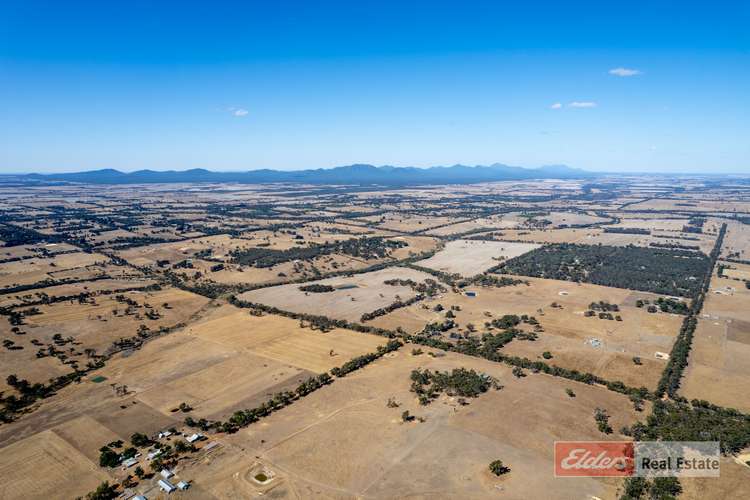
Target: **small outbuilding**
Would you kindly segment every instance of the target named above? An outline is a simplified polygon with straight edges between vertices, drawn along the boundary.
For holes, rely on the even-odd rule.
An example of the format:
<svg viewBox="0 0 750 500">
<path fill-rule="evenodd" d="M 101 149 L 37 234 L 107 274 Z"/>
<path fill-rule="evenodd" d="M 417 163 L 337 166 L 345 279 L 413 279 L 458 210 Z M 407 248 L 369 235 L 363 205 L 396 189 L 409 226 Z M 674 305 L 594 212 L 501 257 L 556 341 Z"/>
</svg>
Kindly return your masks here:
<svg viewBox="0 0 750 500">
<path fill-rule="evenodd" d="M 175 491 L 176 487 L 166 479 L 162 479 L 158 481 L 159 488 L 160 487 L 164 492 L 168 493 L 171 493 Z"/>
<path fill-rule="evenodd" d="M 203 435 L 199 433 L 195 433 L 185 439 L 188 443 L 192 443 L 199 440 L 203 438 Z"/>
</svg>

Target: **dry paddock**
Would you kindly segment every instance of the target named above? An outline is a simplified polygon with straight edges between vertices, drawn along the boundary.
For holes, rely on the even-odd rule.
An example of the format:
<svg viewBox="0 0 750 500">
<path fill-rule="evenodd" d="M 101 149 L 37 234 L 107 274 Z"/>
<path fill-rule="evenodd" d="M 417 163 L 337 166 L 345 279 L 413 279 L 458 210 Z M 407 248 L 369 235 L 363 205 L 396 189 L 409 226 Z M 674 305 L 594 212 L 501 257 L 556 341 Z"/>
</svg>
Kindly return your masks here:
<svg viewBox="0 0 750 500">
<path fill-rule="evenodd" d="M 89 360 L 84 353 L 86 349 L 94 349 L 101 355 L 119 339 L 134 337 L 142 324 L 153 331 L 183 323 L 209 302 L 207 298 L 174 288 L 166 288 L 159 291 L 148 292 L 132 291 L 121 294 L 143 306 L 147 302 L 160 315 L 159 319 L 151 320 L 146 318 L 146 307 L 139 307 L 133 315 L 125 315 L 126 304 L 117 302 L 115 298 L 117 294 L 96 296 L 94 304 L 81 304 L 76 300 L 37 306 L 41 314 L 27 316 L 20 328 L 24 335 L 13 334 L 8 322 L 4 319 L 0 323 L 0 337 L 11 340 L 24 349 L 18 350 L 0 350 L 0 390 L 6 387 L 5 380 L 8 375 L 14 374 L 33 383 L 46 383 L 48 379 L 72 372 L 72 368 L 62 363 L 58 358 L 50 356 L 38 358 L 37 353 L 40 347 L 32 344 L 32 339 L 46 346 L 53 344 L 53 337 L 58 334 L 65 338 L 72 337 L 75 343 L 55 347 L 59 351 L 65 351 L 70 360 L 76 360 L 82 369 Z M 75 354 L 67 351 L 72 347 L 76 350 Z M 162 304 L 169 304 L 168 308 Z"/>
<path fill-rule="evenodd" d="M 383 281 L 395 279 L 410 279 L 416 282 L 420 282 L 432 277 L 428 274 L 407 268 L 392 267 L 377 271 L 327 279 L 301 284 L 290 284 L 250 291 L 239 295 L 240 300 L 258 303 L 293 312 L 324 316 L 358 322 L 363 314 L 388 306 L 400 298 L 405 301 L 417 294 L 409 286 L 387 285 Z M 331 292 L 318 293 L 301 291 L 300 286 L 313 284 L 329 285 L 337 289 Z"/>
<path fill-rule="evenodd" d="M 745 287 L 743 282 L 714 276 L 694 337 L 688 367 L 685 372 L 681 392 L 685 397 L 692 398 L 705 399 L 722 406 L 733 407 L 745 412 L 750 412 L 750 397 L 747 390 L 750 385 L 750 306 L 750 291 Z"/>
<path fill-rule="evenodd" d="M 301 328 L 297 321 L 277 316 L 253 316 L 246 310 L 224 305 L 210 310 L 201 318 L 182 330 L 147 343 L 141 350 L 114 358 L 94 375 L 105 377 L 105 382 L 95 383 L 89 378 L 77 385 L 68 386 L 51 399 L 45 400 L 35 412 L 12 424 L 0 427 L 0 469 L 3 479 L 0 497 L 9 499 L 55 497 L 71 498 L 91 490 L 110 475 L 96 465 L 100 446 L 117 439 L 128 440 L 134 432 L 152 434 L 172 426 L 180 427 L 185 414 L 174 410 L 182 401 L 194 408 L 190 415 L 195 418 L 226 419 L 236 410 L 257 406 L 276 392 L 294 389 L 301 381 L 357 356 L 374 351 L 388 340 L 380 337 L 350 331 L 336 330 L 327 333 Z M 127 396 L 116 395 L 111 384 L 127 387 Z M 207 484 L 199 484 L 194 491 L 198 495 Z"/>
<path fill-rule="evenodd" d="M 466 277 L 473 276 L 479 274 L 496 265 L 503 260 L 516 257 L 535 249 L 541 245 L 529 243 L 524 243 L 472 240 L 455 240 L 447 243 L 443 249 L 430 258 L 416 263 L 418 265 L 438 271 L 452 274 L 456 273 Z"/>
<path fill-rule="evenodd" d="M 634 422 L 640 416 L 625 397 L 600 388 L 535 374 L 517 380 L 507 366 L 452 354 L 438 358 L 411 355 L 409 346 L 320 390 L 257 424 L 224 439 L 233 451 L 242 450 L 242 458 L 231 463 L 228 458 L 190 471 L 197 482 L 217 499 L 231 493 L 246 497 L 257 495 L 258 486 L 247 476 L 260 465 L 275 474 L 278 495 L 306 498 L 380 498 L 436 496 L 450 498 L 484 498 L 501 494 L 506 498 L 570 498 L 585 497 L 614 498 L 620 482 L 610 479 L 556 480 L 553 475 L 553 441 L 560 439 L 622 439 L 616 435 L 608 437 L 598 432 L 593 416 L 595 407 L 606 408 L 613 416 L 611 422 L 616 429 Z M 418 367 L 446 371 L 462 366 L 495 376 L 505 388 L 488 392 L 462 406 L 453 398 L 443 396 L 427 407 L 419 405 L 410 389 L 410 371 Z M 499 479 L 487 473 L 487 465 L 498 457 L 511 467 L 512 473 Z M 426 420 L 403 423 L 401 416 L 403 410 Z M 571 399 L 564 391 L 570 386 L 577 395 Z M 387 407 L 389 397 L 397 401 L 398 408 Z"/>
<path fill-rule="evenodd" d="M 507 314 L 535 316 L 544 329 L 536 341 L 514 340 L 503 348 L 503 353 L 541 360 L 543 352 L 548 351 L 554 356 L 549 362 L 567 368 L 590 372 L 610 380 L 620 380 L 629 385 L 655 388 L 666 361 L 656 357 L 657 352 L 669 353 L 684 316 L 662 313 L 650 314 L 643 308 L 634 307 L 638 299 L 655 300 L 658 296 L 651 294 L 595 285 L 529 278 L 529 285 L 523 284 L 499 288 L 477 287 L 468 289 L 477 293 L 475 297 L 449 292 L 439 297 L 398 310 L 369 322 L 374 326 L 391 329 L 401 328 L 411 333 L 419 332 L 426 324 L 445 320 L 446 311 L 453 306 L 459 307 L 461 311 L 454 311 L 458 331 L 466 332 L 469 322 L 480 332 L 484 330 L 484 323 Z M 624 321 L 605 320 L 594 317 L 583 317 L 590 303 L 602 301 L 620 305 L 620 315 Z M 433 310 L 438 303 L 445 309 L 441 313 Z M 637 356 L 641 358 L 641 365 L 636 365 L 632 359 Z M 601 343 L 596 347 L 590 340 L 595 338 Z M 561 307 L 550 307 L 555 302 Z"/>
</svg>

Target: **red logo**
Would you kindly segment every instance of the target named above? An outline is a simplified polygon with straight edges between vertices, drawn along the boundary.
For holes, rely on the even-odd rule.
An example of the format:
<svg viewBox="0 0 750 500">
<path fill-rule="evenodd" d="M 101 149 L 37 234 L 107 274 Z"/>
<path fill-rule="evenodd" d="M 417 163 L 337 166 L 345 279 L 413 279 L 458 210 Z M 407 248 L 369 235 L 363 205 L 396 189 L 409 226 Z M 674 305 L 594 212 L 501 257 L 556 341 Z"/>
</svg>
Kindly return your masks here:
<svg viewBox="0 0 750 500">
<path fill-rule="evenodd" d="M 634 443 L 629 441 L 557 441 L 554 448 L 555 477 L 617 477 L 632 476 L 634 472 Z"/>
</svg>

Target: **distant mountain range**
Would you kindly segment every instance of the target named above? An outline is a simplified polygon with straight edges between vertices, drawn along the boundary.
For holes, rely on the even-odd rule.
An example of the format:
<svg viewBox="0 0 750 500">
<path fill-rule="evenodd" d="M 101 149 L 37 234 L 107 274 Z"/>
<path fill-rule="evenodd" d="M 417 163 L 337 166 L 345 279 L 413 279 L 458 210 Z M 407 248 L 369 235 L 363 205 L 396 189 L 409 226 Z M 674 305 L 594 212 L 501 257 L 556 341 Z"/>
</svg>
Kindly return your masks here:
<svg viewBox="0 0 750 500">
<path fill-rule="evenodd" d="M 248 184 L 281 183 L 368 185 L 415 185 L 438 184 L 462 184 L 495 181 L 542 179 L 578 179 L 594 177 L 598 174 L 562 165 L 552 165 L 535 168 L 525 168 L 505 165 L 497 163 L 489 166 L 463 166 L 419 168 L 411 167 L 376 166 L 361 164 L 325 169 L 314 169 L 294 171 L 281 171 L 265 169 L 242 172 L 215 172 L 203 169 L 194 169 L 182 171 L 164 171 L 142 170 L 127 173 L 112 169 L 106 169 L 74 173 L 44 174 L 32 174 L 4 176 L 6 181 L 43 183 L 50 182 L 60 182 L 102 184 L 186 183 L 239 183 Z"/>
</svg>

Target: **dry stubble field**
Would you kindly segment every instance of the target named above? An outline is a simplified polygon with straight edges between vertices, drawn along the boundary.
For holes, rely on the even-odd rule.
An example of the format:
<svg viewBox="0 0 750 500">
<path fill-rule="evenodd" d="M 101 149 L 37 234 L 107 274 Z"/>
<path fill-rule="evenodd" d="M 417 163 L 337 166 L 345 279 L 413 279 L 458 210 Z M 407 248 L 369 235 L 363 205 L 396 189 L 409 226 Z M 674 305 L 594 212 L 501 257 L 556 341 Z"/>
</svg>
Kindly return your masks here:
<svg viewBox="0 0 750 500">
<path fill-rule="evenodd" d="M 535 249 L 541 245 L 525 243 L 467 240 L 455 240 L 447 243 L 444 248 L 428 259 L 416 262 L 416 264 L 434 270 L 451 274 L 456 273 L 466 277 L 474 276 L 496 265 L 501 261 L 516 257 Z"/>
<path fill-rule="evenodd" d="M 706 399 L 724 406 L 736 408 L 742 411 L 750 412 L 750 396 L 747 389 L 750 385 L 750 308 L 746 307 L 750 300 L 750 292 L 741 281 L 714 276 L 711 283 L 711 289 L 705 303 L 695 334 L 689 363 L 681 392 L 688 398 Z"/>
</svg>

